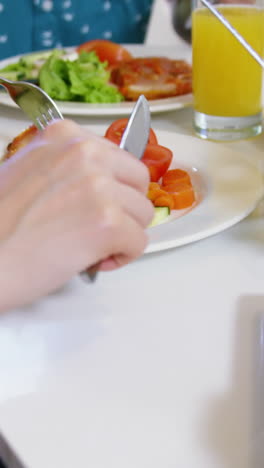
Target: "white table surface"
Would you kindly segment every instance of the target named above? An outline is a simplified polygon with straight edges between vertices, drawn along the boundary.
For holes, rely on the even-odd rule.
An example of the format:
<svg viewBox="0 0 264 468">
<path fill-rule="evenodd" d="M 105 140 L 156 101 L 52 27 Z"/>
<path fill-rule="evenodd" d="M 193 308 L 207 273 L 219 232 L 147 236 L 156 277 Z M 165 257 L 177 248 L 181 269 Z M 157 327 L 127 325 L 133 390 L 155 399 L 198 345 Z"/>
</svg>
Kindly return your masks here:
<svg viewBox="0 0 264 468">
<path fill-rule="evenodd" d="M 264 416 L 263 392 L 264 386 L 264 368 L 262 343 L 264 334 L 264 208 L 260 205 L 250 217 L 234 227 L 218 235 L 184 247 L 145 256 L 138 261 L 116 272 L 99 275 L 97 283 L 89 287 L 77 278 L 61 291 L 24 310 L 14 311 L 0 317 L 0 431 L 3 439 L 0 445 L 0 453 L 12 466 L 18 466 L 10 453 L 16 453 L 24 468 L 263 468 Z M 153 116 L 153 128 L 192 134 L 190 108 L 179 111 Z M 5 141 L 27 125 L 19 111 L 0 107 L 0 139 Z M 264 161 L 264 135 L 254 139 L 229 144 L 256 160 Z M 79 122 L 91 125 L 108 124 L 109 120 L 79 118 Z M 3 440 L 13 449 L 8 450 Z"/>
</svg>

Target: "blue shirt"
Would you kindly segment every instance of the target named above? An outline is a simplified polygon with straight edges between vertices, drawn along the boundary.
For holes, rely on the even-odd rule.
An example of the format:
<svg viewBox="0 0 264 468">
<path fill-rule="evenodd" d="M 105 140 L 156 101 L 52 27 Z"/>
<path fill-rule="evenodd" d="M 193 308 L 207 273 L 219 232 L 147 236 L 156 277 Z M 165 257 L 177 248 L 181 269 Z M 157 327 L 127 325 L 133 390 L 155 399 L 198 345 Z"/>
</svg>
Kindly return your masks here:
<svg viewBox="0 0 264 468">
<path fill-rule="evenodd" d="M 27 52 L 64 46 L 77 45 L 92 39 L 104 38 L 120 43 L 139 43 L 144 41 L 145 34 L 153 0 L 0 0 L 0 59 L 10 56 Z"/>
</svg>

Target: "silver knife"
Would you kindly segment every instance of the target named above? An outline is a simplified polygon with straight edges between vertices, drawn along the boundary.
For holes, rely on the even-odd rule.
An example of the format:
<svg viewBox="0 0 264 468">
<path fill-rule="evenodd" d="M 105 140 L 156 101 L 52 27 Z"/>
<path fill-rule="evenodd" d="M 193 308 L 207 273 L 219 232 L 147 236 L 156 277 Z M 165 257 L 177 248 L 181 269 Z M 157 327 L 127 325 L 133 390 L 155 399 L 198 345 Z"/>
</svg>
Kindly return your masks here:
<svg viewBox="0 0 264 468">
<path fill-rule="evenodd" d="M 150 113 L 148 102 L 144 95 L 141 95 L 138 99 L 134 108 L 131 115 L 126 128 L 123 134 L 120 144 L 120 148 L 125 150 L 136 156 L 139 159 L 141 159 L 146 147 L 148 141 L 150 129 L 151 122 Z"/>
<path fill-rule="evenodd" d="M 140 160 L 143 155 L 148 141 L 151 123 L 150 111 L 149 107 L 148 102 L 144 95 L 141 95 L 138 99 L 134 107 L 121 140 L 119 147 L 129 152 L 135 156 Z M 87 270 L 81 273 L 82 278 L 87 282 L 91 283 L 95 281 L 98 271 L 99 263 L 91 267 Z"/>
</svg>

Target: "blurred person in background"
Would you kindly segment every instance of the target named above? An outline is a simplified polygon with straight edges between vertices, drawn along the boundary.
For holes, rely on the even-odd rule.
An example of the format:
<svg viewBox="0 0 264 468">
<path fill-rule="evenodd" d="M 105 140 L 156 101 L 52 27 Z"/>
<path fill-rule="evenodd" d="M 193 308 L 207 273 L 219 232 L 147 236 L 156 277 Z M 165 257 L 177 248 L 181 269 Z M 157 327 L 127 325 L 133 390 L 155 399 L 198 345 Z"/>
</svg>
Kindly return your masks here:
<svg viewBox="0 0 264 468">
<path fill-rule="evenodd" d="M 0 59 L 10 56 L 35 51 L 77 45 L 93 39 L 105 39 L 120 43 L 142 43 L 144 40 L 151 12 L 152 5 L 154 0 L 98 0 L 94 1 L 88 0 L 0 0 Z"/>
</svg>

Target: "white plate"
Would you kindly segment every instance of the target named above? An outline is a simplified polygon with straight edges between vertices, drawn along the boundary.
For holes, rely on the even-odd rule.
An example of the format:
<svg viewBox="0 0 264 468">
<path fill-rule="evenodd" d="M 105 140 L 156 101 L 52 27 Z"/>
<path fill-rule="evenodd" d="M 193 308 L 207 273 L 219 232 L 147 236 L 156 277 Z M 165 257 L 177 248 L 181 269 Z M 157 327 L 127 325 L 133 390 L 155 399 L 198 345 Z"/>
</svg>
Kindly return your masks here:
<svg viewBox="0 0 264 468">
<path fill-rule="evenodd" d="M 163 131 L 157 133 L 160 144 L 168 147 L 174 151 L 173 167 L 188 167 L 191 172 L 194 186 L 197 191 L 198 203 L 190 212 L 174 212 L 167 222 L 149 229 L 150 241 L 145 253 L 155 252 L 184 245 L 207 237 L 220 232 L 232 226 L 242 220 L 253 210 L 263 194 L 263 176 L 257 167 L 252 163 L 248 162 L 243 154 L 232 150 L 220 143 L 219 144 L 201 140 L 195 137 Z"/>
<path fill-rule="evenodd" d="M 102 116 L 113 115 L 111 116 L 128 115 L 131 113 L 134 103 L 128 102 L 109 104 L 92 104 L 72 102 L 68 102 L 56 101 L 57 104 L 63 115 L 96 116 Z M 191 60 L 191 49 L 187 46 L 171 48 L 144 46 L 146 45 L 124 45 L 134 56 L 166 56 L 170 58 L 181 59 L 187 60 L 190 64 Z M 171 111 L 183 108 L 192 104 L 192 94 L 188 94 L 182 96 L 149 101 L 151 113 L 157 113 Z M 10 107 L 16 107 L 16 105 L 6 92 L 0 92 L 0 103 Z M 22 55 L 13 57 L 0 61 L 0 69 L 11 63 L 16 62 Z M 70 51 L 74 50 L 71 48 L 65 49 Z"/>
<path fill-rule="evenodd" d="M 185 245 L 205 238 L 220 232 L 236 224 L 253 211 L 264 192 L 263 183 L 263 175 L 253 162 L 249 162 L 243 153 L 234 151 L 220 143 L 214 143 L 202 140 L 196 137 L 163 131 L 156 131 L 157 136 L 160 144 L 168 147 L 173 151 L 174 155 L 171 167 L 186 168 L 191 175 L 196 194 L 197 202 L 191 209 L 178 211 L 174 210 L 166 222 L 148 230 L 150 240 L 145 253 L 155 252 Z M 0 154 L 4 152 L 6 146 L 14 136 L 7 135 L 0 138 Z M 99 135 L 103 135 L 105 128 L 101 126 L 94 126 L 89 128 Z"/>
</svg>

